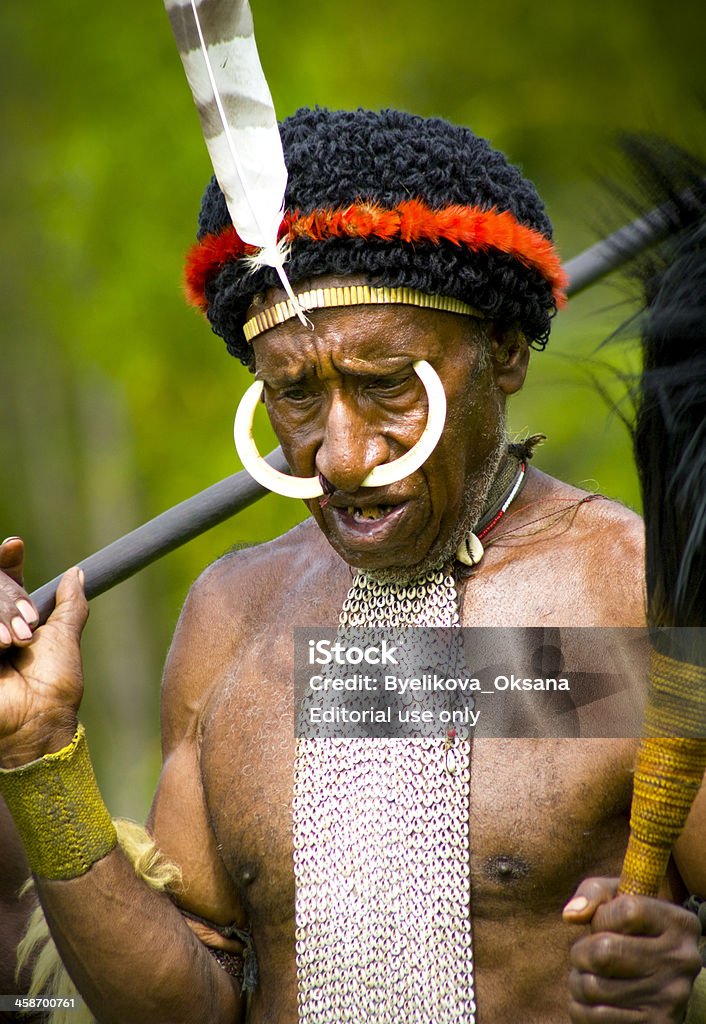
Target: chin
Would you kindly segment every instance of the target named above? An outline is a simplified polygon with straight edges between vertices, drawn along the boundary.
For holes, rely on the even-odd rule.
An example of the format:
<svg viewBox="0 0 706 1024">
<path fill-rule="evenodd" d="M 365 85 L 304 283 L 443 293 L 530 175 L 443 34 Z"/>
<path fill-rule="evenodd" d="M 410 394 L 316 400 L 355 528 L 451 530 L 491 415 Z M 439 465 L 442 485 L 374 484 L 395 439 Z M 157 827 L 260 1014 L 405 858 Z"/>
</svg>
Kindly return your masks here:
<svg viewBox="0 0 706 1024">
<path fill-rule="evenodd" d="M 421 558 L 418 551 L 390 553 L 382 550 L 351 553 L 335 543 L 328 537 L 329 543 L 352 569 L 362 570 L 382 582 L 408 584 L 431 572 L 452 564 L 458 544 L 456 539 L 450 539 L 444 544 L 434 544 Z"/>
<path fill-rule="evenodd" d="M 343 560 L 353 569 L 358 569 L 381 576 L 386 573 L 397 575 L 402 574 L 409 578 L 419 575 L 418 566 L 427 563 L 426 557 L 420 562 L 410 562 L 410 556 L 403 553 L 398 553 L 397 557 L 382 551 L 350 552 L 328 538 L 330 544 Z"/>
<path fill-rule="evenodd" d="M 392 565 L 388 564 L 377 566 L 359 566 L 381 582 L 398 583 L 411 583 L 423 577 L 428 573 L 443 568 L 449 568 L 454 559 L 456 547 L 447 553 L 446 549 L 438 552 L 429 552 L 424 558 L 412 564 Z"/>
</svg>

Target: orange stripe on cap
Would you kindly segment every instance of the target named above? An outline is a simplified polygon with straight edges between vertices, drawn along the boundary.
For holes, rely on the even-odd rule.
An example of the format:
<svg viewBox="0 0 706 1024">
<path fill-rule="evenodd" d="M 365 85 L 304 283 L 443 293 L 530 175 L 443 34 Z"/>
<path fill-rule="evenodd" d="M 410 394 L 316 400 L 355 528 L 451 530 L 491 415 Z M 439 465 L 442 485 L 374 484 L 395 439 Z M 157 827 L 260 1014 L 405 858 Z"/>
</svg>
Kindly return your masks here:
<svg viewBox="0 0 706 1024">
<path fill-rule="evenodd" d="M 390 241 L 399 240 L 408 244 L 424 242 L 434 244 L 444 240 L 474 252 L 496 251 L 509 255 L 528 267 L 537 270 L 550 285 L 557 307 L 565 306 L 568 281 L 554 243 L 540 232 L 521 223 L 508 211 L 489 210 L 474 206 L 452 205 L 434 210 L 419 198 L 401 202 L 390 210 L 376 203 L 361 202 L 337 209 L 317 209 L 307 214 L 287 213 L 282 222 L 279 235 L 293 242 L 300 238 L 320 241 L 335 237 L 379 238 Z M 206 235 L 187 254 L 185 280 L 187 299 L 204 311 L 208 304 L 205 295 L 206 282 L 226 263 L 257 251 L 243 243 L 230 225 L 217 235 Z"/>
</svg>

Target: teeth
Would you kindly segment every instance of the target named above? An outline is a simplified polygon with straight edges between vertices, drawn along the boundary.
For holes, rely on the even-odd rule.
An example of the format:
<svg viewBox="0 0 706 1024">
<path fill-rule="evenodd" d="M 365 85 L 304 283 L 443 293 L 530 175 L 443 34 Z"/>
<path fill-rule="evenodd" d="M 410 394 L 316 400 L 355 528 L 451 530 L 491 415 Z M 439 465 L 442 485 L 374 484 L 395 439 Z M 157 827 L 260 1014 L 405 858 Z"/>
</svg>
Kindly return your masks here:
<svg viewBox="0 0 706 1024">
<path fill-rule="evenodd" d="M 392 506 L 375 506 L 362 509 L 350 505 L 347 510 L 348 514 L 359 520 L 376 520 L 385 516 L 390 510 Z"/>
</svg>

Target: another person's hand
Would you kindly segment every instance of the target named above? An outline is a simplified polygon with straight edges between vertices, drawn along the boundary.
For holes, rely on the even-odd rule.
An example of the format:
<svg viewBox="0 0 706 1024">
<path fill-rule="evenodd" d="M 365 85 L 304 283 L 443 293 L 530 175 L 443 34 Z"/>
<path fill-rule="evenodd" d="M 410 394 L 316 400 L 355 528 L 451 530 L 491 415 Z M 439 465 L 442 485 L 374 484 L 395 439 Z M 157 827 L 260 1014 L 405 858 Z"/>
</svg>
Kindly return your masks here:
<svg viewBox="0 0 706 1024">
<path fill-rule="evenodd" d="M 666 901 L 633 895 L 616 895 L 618 879 L 591 878 L 584 881 L 564 909 L 564 920 L 573 924 L 590 926 L 590 933 L 575 941 L 571 953 L 572 968 L 569 980 L 570 1000 L 569 1011 L 572 1024 L 675 1024 L 682 1021 L 693 983 L 701 965 L 697 944 L 700 929 L 695 915 Z"/>
<path fill-rule="evenodd" d="M 83 689 L 80 649 L 80 638 L 88 613 L 81 572 L 72 568 L 64 576 L 57 592 L 56 608 L 44 626 L 37 628 L 37 612 L 23 586 L 24 544 L 19 538 L 11 538 L 0 544 L 0 768 L 13 768 L 60 749 L 71 741 L 76 729 L 76 715 Z"/>
</svg>

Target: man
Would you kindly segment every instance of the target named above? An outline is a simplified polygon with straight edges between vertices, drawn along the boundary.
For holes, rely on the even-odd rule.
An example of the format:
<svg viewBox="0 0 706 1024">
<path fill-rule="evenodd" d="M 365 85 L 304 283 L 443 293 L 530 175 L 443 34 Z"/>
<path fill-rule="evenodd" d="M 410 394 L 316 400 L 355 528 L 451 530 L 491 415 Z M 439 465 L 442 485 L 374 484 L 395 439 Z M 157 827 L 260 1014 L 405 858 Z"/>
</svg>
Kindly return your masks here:
<svg viewBox="0 0 706 1024">
<path fill-rule="evenodd" d="M 386 742 L 298 740 L 292 734 L 292 629 L 404 623 L 450 626 L 639 626 L 644 622 L 640 522 L 631 512 L 527 468 L 532 446 L 508 447 L 504 429 L 505 402 L 524 382 L 530 344 L 542 348 L 563 286 L 547 219 L 534 187 L 467 129 L 395 113 L 300 111 L 281 126 L 289 173 L 286 226 L 292 249 L 286 268 L 312 324 L 301 323 L 268 269 L 249 265 L 213 182 L 202 205 L 199 243 L 189 259 L 189 288 L 233 353 L 253 367 L 293 474 L 320 491 L 307 501 L 313 517 L 275 542 L 222 558 L 197 582 L 185 606 L 166 664 L 163 704 L 164 765 L 149 824 L 158 847 L 183 873 L 171 899 L 144 886 L 120 850 L 92 780 L 75 720 L 82 689 L 78 642 L 86 613 L 78 571 L 65 575 L 51 621 L 31 637 L 34 623 L 19 586 L 7 577 L 0 600 L 0 642 L 6 650 L 0 694 L 0 759 L 4 787 L 23 836 L 45 911 L 62 958 L 99 1021 L 239 1021 L 279 1021 L 474 1021 L 526 1023 L 680 1021 L 698 965 L 695 917 L 674 904 L 706 887 L 699 849 L 705 800 L 698 800 L 664 886 L 665 901 L 613 896 L 627 837 L 635 740 L 476 739 L 448 736 Z M 425 427 L 438 417 L 422 363 L 439 378 L 447 406 L 444 432 L 423 465 L 382 485 L 367 486 L 369 474 L 414 450 Z M 616 705 L 607 699 L 601 723 L 609 734 Z"/>
</svg>

